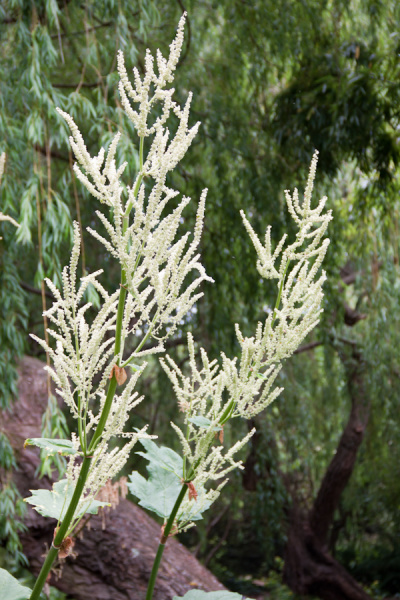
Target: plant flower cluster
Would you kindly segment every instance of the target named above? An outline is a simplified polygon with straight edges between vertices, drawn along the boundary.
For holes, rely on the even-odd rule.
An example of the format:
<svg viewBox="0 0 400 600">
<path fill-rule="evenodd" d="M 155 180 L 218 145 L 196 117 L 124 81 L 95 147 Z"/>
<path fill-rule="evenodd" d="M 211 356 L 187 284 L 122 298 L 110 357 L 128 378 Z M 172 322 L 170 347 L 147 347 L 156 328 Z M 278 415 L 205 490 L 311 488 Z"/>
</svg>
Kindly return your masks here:
<svg viewBox="0 0 400 600">
<path fill-rule="evenodd" d="M 134 68 L 135 88 L 128 80 L 122 53 L 118 54 L 119 87 L 123 108 L 136 127 L 139 138 L 140 169 L 132 186 L 125 185 L 122 180 L 126 164 L 117 167 L 115 159 L 120 133 L 116 134 L 107 151 L 102 148 L 97 156 L 90 155 L 77 125 L 68 114 L 57 109 L 71 129 L 70 143 L 76 158 L 73 171 L 91 194 L 107 207 L 107 215 L 100 211 L 95 212 L 106 231 L 107 238 L 94 229 L 88 228 L 89 233 L 104 245 L 121 266 L 121 286 L 110 295 L 100 281 L 103 271 L 99 270 L 78 280 L 77 275 L 80 247 L 79 225 L 74 224 L 74 243 L 70 263 L 63 271 L 63 292 L 59 291 L 51 281 L 46 281 L 55 298 L 53 306 L 44 313 L 54 326 L 47 331 L 55 341 L 55 348 L 33 335 L 50 356 L 54 367 L 48 369 L 60 394 L 77 420 L 79 435 L 72 436 L 69 466 L 66 475 L 69 485 L 74 489 L 80 472 L 79 454 L 91 457 L 91 466 L 75 515 L 78 519 L 83 507 L 91 504 L 101 486 L 118 473 L 126 461 L 137 439 L 148 437 L 144 427 L 140 432 L 126 433 L 124 427 L 133 408 L 143 399 L 133 390 L 147 363 L 138 366 L 132 362 L 150 353 L 163 352 L 163 340 L 173 334 L 177 326 L 201 295 L 198 289 L 203 280 L 213 281 L 206 274 L 197 251 L 202 231 L 206 194 L 206 190 L 201 194 L 192 241 L 189 233 L 179 236 L 178 227 L 190 198 L 184 197 L 173 211 L 166 213 L 167 204 L 179 192 L 166 186 L 166 176 L 184 156 L 198 130 L 199 122 L 193 128 L 188 127 L 191 94 L 182 109 L 173 99 L 174 89 L 170 87 L 182 47 L 184 21 L 182 17 L 167 60 L 157 53 L 158 75 L 154 70 L 154 60 L 147 51 L 143 81 Z M 101 306 L 95 318 L 90 321 L 85 317 L 92 304 L 82 302 L 88 285 L 93 284 L 101 299 Z M 122 385 L 127 377 L 124 367 L 132 365 L 132 372 L 121 393 L 114 393 L 108 408 L 109 382 L 121 372 L 123 378 L 117 382 Z M 109 450 L 110 439 L 118 435 L 129 438 L 121 449 Z M 171 140 L 167 122 L 172 114 L 178 118 L 179 124 Z M 138 340 L 139 333 L 143 334 L 135 349 L 124 355 L 127 340 Z M 145 342 L 151 338 L 158 342 L 150 351 L 143 348 Z M 150 125 L 156 104 L 160 107 L 160 116 Z M 139 105 L 136 112 L 132 107 L 132 103 Z M 103 426 L 102 418 L 106 409 L 106 419 Z M 145 139 L 148 151 L 145 157 Z M 196 270 L 197 277 L 190 276 Z"/>
<path fill-rule="evenodd" d="M 318 154 L 313 157 L 303 202 L 299 201 L 298 191 L 286 192 L 287 207 L 298 229 L 294 242 L 288 245 L 285 235 L 273 251 L 269 227 L 262 244 L 242 211 L 243 222 L 258 255 L 257 268 L 263 278 L 277 280 L 277 301 L 264 323 L 258 323 L 253 337 L 245 337 L 236 324 L 240 353 L 234 360 L 221 353 L 221 360 L 210 360 L 202 347 L 197 361 L 194 338 L 188 334 L 189 374 L 184 373 L 171 357 L 159 359 L 174 388 L 184 425 L 171 424 L 181 443 L 183 456 L 154 443 L 144 428 L 130 432 L 124 430 L 132 410 L 142 399 L 134 389 L 147 364 L 141 360 L 149 353 L 163 353 L 165 342 L 202 294 L 198 286 L 212 279 L 205 274 L 198 251 L 202 231 L 207 189 L 201 194 L 193 234 L 178 232 L 184 210 L 191 199 L 184 197 L 170 209 L 170 203 L 179 193 L 167 185 L 167 176 L 183 158 L 198 131 L 199 123 L 189 128 L 191 93 L 182 108 L 174 99 L 173 79 L 182 47 L 185 15 L 182 16 L 167 59 L 158 50 L 155 59 L 147 50 L 143 77 L 136 68 L 130 83 L 121 51 L 118 55 L 119 89 L 123 110 L 134 125 L 139 139 L 139 170 L 131 186 L 123 182 L 126 164 L 116 165 L 116 155 L 121 133 L 116 134 L 108 148 L 91 157 L 76 123 L 67 113 L 57 110 L 71 129 L 70 143 L 76 158 L 74 170 L 81 183 L 106 209 L 95 212 L 102 227 L 87 229 L 120 265 L 120 286 L 111 294 L 102 283 L 102 269 L 78 279 L 80 228 L 74 223 L 74 242 L 70 262 L 62 273 L 62 292 L 50 280 L 46 281 L 56 301 L 45 314 L 52 326 L 48 331 L 52 344 L 33 336 L 51 357 L 53 367 L 47 367 L 59 393 L 77 421 L 77 433 L 69 440 L 32 439 L 26 442 L 70 457 L 65 479 L 53 485 L 53 491 L 38 490 L 28 500 L 40 513 L 58 519 L 54 539 L 30 598 L 37 600 L 59 550 L 72 543 L 69 536 L 86 512 L 94 512 L 105 503 L 95 498 L 102 486 L 119 473 L 138 439 L 147 452 L 140 452 L 148 462 L 149 480 L 134 472 L 127 486 L 145 508 L 152 510 L 164 519 L 164 528 L 149 584 L 147 599 L 152 597 L 157 571 L 167 536 L 190 527 L 217 498 L 230 471 L 243 466 L 237 455 L 254 433 L 253 429 L 229 448 L 224 446 L 224 429 L 231 418 L 253 419 L 283 391 L 275 383 L 284 360 L 290 356 L 319 321 L 325 275 L 320 268 L 330 240 L 323 239 L 332 213 L 324 211 L 325 197 L 312 209 L 311 199 Z M 84 297 L 89 284 L 95 287 L 101 300 L 97 315 Z M 118 435 L 125 441 L 120 448 L 110 441 Z M 170 133 L 170 119 L 175 123 L 174 134 Z M 146 350 L 149 339 L 156 343 Z M 1 157 L 0 172 L 5 166 Z"/>
<path fill-rule="evenodd" d="M 234 467 L 242 468 L 242 462 L 234 460 L 234 454 L 242 448 L 254 433 L 255 428 L 226 452 L 223 447 L 213 444 L 216 434 L 223 440 L 223 427 L 228 420 L 235 417 L 252 418 L 262 411 L 281 393 L 282 389 L 274 385 L 284 359 L 290 357 L 308 334 L 318 324 L 323 296 L 322 287 L 326 275 L 320 268 L 330 241 L 323 238 L 331 217 L 331 211 L 323 212 L 327 198 L 323 197 L 314 209 L 310 207 L 317 162 L 317 152 L 312 160 L 303 202 L 299 202 L 297 188 L 292 195 L 285 191 L 288 209 L 298 229 L 294 242 L 284 248 L 287 236 L 283 236 L 273 253 L 271 249 L 270 226 L 266 230 L 264 246 L 260 241 L 243 212 L 243 221 L 258 255 L 257 267 L 262 278 L 277 279 L 277 302 L 264 323 L 259 322 L 254 336 L 245 338 L 236 324 L 236 334 L 241 350 L 239 358 L 230 359 L 222 352 L 220 364 L 216 359 L 210 361 L 204 349 L 200 347 L 201 369 L 196 363 L 193 337 L 188 335 L 190 374 L 186 376 L 171 358 L 160 359 L 163 367 L 171 381 L 181 410 L 185 415 L 183 428 L 171 423 L 181 442 L 184 456 L 188 464 L 185 475 L 190 474 L 195 488 L 204 486 L 207 481 L 222 480 Z M 213 493 L 214 500 L 225 481 Z M 184 509 L 181 518 L 185 522 Z"/>
</svg>

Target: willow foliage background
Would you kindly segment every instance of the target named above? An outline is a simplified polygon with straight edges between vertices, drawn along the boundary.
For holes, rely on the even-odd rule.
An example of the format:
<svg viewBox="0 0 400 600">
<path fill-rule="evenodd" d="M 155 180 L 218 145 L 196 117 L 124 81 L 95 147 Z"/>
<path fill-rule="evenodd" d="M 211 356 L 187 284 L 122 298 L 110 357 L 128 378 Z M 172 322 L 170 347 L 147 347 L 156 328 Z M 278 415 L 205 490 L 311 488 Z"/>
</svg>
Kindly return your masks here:
<svg viewBox="0 0 400 600">
<path fill-rule="evenodd" d="M 43 276 L 49 276 L 57 283 L 71 243 L 71 223 L 76 218 L 84 229 L 93 222 L 92 200 L 73 178 L 65 125 L 55 111 L 56 105 L 73 115 L 93 153 L 110 139 L 118 126 L 125 133 L 119 146 L 119 161 L 127 160 L 130 175 L 137 167 L 138 151 L 130 142 L 130 124 L 122 117 L 116 85 L 116 52 L 123 49 L 129 68 L 139 63 L 146 47 L 165 49 L 183 9 L 189 12 L 186 48 L 177 73 L 182 98 L 192 89 L 194 118 L 202 121 L 201 132 L 177 177 L 185 194 L 195 196 L 207 185 L 209 193 L 202 253 L 205 267 L 216 283 L 205 288 L 201 304 L 173 342 L 178 360 L 186 360 L 180 342 L 188 328 L 214 354 L 223 347 L 232 355 L 236 352 L 232 323 L 253 324 L 268 307 L 273 291 L 260 282 L 254 266 L 255 256 L 245 236 L 238 209 L 251 213 L 258 233 L 270 222 L 278 239 L 288 227 L 283 209 L 283 189 L 303 182 L 314 147 L 320 149 L 319 190 L 328 194 L 335 218 L 331 228 L 325 318 L 312 340 L 314 348 L 298 355 L 282 373 L 285 394 L 258 424 L 263 436 L 248 458 L 253 484 L 237 476 L 228 499 L 219 501 L 204 528 L 184 539 L 226 582 L 241 568 L 243 576 L 264 577 L 271 568 L 279 570 L 287 533 L 287 508 L 293 500 L 286 483 L 305 507 L 313 498 L 336 447 L 349 413 L 349 395 L 342 357 L 350 343 L 362 350 L 371 413 L 367 431 L 352 477 L 343 494 L 331 534 L 332 551 L 366 585 L 378 580 L 381 590 L 393 593 L 400 588 L 400 523 L 399 320 L 399 206 L 400 6 L 393 0 L 288 0 L 278 3 L 271 0 L 126 1 L 4 0 L 0 6 L 0 150 L 8 154 L 1 194 L 1 210 L 16 218 L 22 226 L 16 231 L 0 223 L 0 307 L 0 404 L 7 408 L 16 392 L 15 366 L 18 356 L 38 353 L 28 340 L 29 330 L 42 335 Z M 150 399 L 134 418 L 148 422 L 161 435 L 175 406 L 165 398 L 165 383 L 156 362 L 144 386 Z M 82 250 L 82 267 L 107 269 L 110 282 L 117 276 L 87 235 Z M 17 556 L 16 532 L 7 530 L 3 508 L 0 531 L 10 555 Z M 6 438 L 2 436 L 2 466 L 9 470 L 13 461 Z M 351 327 L 346 322 L 346 304 L 364 317 Z M 6 506 L 8 495 L 16 493 L 3 477 L 0 506 Z M 346 271 L 354 275 L 351 285 L 342 283 Z"/>
</svg>

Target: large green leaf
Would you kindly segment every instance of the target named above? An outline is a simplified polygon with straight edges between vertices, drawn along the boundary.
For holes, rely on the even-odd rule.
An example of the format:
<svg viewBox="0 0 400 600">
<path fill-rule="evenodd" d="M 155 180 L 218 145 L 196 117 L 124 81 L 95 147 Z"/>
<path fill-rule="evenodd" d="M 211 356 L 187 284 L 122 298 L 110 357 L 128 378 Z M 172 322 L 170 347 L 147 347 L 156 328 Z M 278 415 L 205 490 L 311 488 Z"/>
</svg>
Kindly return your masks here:
<svg viewBox="0 0 400 600">
<path fill-rule="evenodd" d="M 176 500 L 182 488 L 183 460 L 177 453 L 166 447 L 159 447 L 149 439 L 140 440 L 146 451 L 137 453 L 149 461 L 147 468 L 149 475 L 148 481 L 137 472 L 132 472 L 128 486 L 131 493 L 139 498 L 139 503 L 142 507 L 154 512 L 165 520 L 171 513 Z M 203 502 L 202 498 L 206 492 L 204 488 L 197 489 L 198 499 L 191 502 L 184 515 L 178 513 L 178 520 L 197 520 L 202 518 L 202 512 L 209 507 L 210 502 Z"/>
<path fill-rule="evenodd" d="M 132 473 L 130 477 L 130 483 L 128 483 L 128 487 L 132 494 L 139 498 L 139 503 L 142 507 L 154 512 L 165 520 L 172 511 L 173 507 L 181 489 L 182 485 L 176 477 L 164 471 L 151 477 L 149 481 L 136 472 Z"/>
<path fill-rule="evenodd" d="M 63 455 L 73 455 L 78 453 L 74 448 L 71 440 L 60 439 L 38 438 L 30 438 L 26 440 L 24 445 L 33 445 L 43 449 L 49 454 L 53 454 L 57 453 Z"/>
<path fill-rule="evenodd" d="M 25 600 L 30 597 L 31 593 L 30 589 L 26 587 L 21 585 L 12 575 L 5 570 L 0 568 L 0 598 L 6 600 Z"/>
<path fill-rule="evenodd" d="M 245 597 L 240 594 L 224 590 L 211 592 L 206 592 L 199 590 L 191 590 L 181 597 L 174 596 L 173 600 L 252 600 L 246 597 Z"/>
<path fill-rule="evenodd" d="M 25 498 L 25 502 L 31 504 L 41 515 L 59 520 L 63 518 L 69 505 L 73 495 L 74 487 L 68 483 L 65 479 L 58 482 L 53 485 L 53 490 L 31 490 L 33 496 Z M 109 503 L 92 500 L 89 505 L 84 505 L 80 510 L 75 513 L 75 518 L 83 516 L 86 513 L 97 514 L 98 508 L 102 506 L 109 506 Z"/>
<path fill-rule="evenodd" d="M 147 468 L 149 475 L 149 480 L 147 480 L 138 473 L 134 471 L 130 476 L 130 483 L 128 483 L 128 487 L 132 494 L 139 498 L 139 503 L 142 507 L 152 511 L 164 519 L 168 517 L 171 512 L 182 486 L 181 480 L 183 471 L 183 461 L 181 457 L 172 450 L 166 447 L 158 447 L 153 441 L 146 439 L 140 441 L 147 451 L 137 453 L 149 461 Z"/>
<path fill-rule="evenodd" d="M 149 461 L 148 470 L 150 474 L 155 469 L 163 469 L 169 472 L 174 473 L 177 478 L 182 478 L 183 472 L 183 460 L 176 452 L 169 448 L 164 446 L 159 447 L 150 439 L 141 439 L 140 442 L 145 448 L 146 452 L 138 452 L 136 453 Z"/>
</svg>

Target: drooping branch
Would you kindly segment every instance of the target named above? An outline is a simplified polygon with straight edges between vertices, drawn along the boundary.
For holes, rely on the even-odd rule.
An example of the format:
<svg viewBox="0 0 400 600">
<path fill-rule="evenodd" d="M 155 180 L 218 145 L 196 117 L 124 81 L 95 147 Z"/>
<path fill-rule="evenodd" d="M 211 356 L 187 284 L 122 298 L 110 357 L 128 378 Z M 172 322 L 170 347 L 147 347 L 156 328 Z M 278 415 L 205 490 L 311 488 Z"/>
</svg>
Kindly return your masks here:
<svg viewBox="0 0 400 600">
<path fill-rule="evenodd" d="M 42 295 L 42 291 L 40 289 L 36 288 L 25 282 L 21 281 L 20 280 L 20 284 L 21 288 L 33 294 L 41 296 Z M 53 301 L 54 301 L 54 297 L 52 293 L 48 291 L 45 291 L 45 296 Z"/>
<path fill-rule="evenodd" d="M 304 352 L 309 351 L 324 344 L 324 342 L 323 341 L 319 341 L 315 340 L 317 341 L 310 342 L 301 346 L 295 350 L 293 354 L 299 354 Z"/>
<path fill-rule="evenodd" d="M 69 157 L 65 155 L 57 151 L 58 150 L 51 149 L 49 154 L 53 157 L 63 161 L 69 163 Z M 42 154 L 47 157 L 48 151 L 45 147 L 41 146 L 38 144 L 34 144 L 34 149 L 38 152 Z"/>
</svg>

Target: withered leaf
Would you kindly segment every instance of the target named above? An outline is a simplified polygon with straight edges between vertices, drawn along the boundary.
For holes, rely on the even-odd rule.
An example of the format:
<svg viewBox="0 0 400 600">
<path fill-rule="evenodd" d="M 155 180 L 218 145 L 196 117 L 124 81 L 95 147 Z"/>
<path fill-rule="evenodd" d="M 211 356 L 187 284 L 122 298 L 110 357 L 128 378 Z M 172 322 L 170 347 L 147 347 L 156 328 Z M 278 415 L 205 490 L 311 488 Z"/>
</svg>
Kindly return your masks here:
<svg viewBox="0 0 400 600">
<path fill-rule="evenodd" d="M 193 499 L 196 501 L 198 496 L 196 489 L 193 483 L 194 482 L 189 482 L 188 484 L 187 482 L 189 497 L 189 501 Z"/>
<path fill-rule="evenodd" d="M 122 385 L 126 381 L 127 377 L 127 374 L 124 368 L 114 364 L 110 373 L 109 379 L 113 379 L 112 378 L 114 374 L 118 385 Z"/>
<path fill-rule="evenodd" d="M 59 558 L 65 558 L 71 554 L 74 546 L 74 540 L 70 537 L 66 537 L 62 542 L 58 554 Z"/>
</svg>

